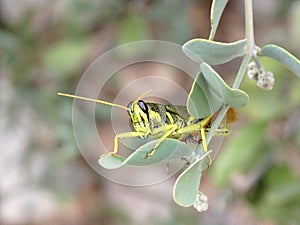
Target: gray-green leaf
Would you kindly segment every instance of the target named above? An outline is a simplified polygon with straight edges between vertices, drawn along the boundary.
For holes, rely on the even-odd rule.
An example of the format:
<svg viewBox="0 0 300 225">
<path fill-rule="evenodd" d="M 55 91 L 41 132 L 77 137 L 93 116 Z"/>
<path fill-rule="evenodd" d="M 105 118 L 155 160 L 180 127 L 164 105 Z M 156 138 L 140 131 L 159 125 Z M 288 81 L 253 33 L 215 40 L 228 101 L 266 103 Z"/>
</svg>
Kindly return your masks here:
<svg viewBox="0 0 300 225">
<path fill-rule="evenodd" d="M 229 43 L 225 43 L 219 42 L 203 39 L 194 39 L 185 43 L 182 48 L 185 54 L 193 60 L 200 63 L 205 62 L 211 65 L 216 65 L 225 63 L 233 59 L 245 55 L 245 48 L 246 40 L 240 40 L 235 42 Z"/>
<path fill-rule="evenodd" d="M 191 90 L 188 97 L 187 102 L 187 107 L 189 114 L 196 118 L 204 118 L 215 113 L 223 105 L 227 105 L 236 108 L 241 108 L 248 104 L 249 99 L 248 95 L 243 91 L 239 89 L 233 89 L 228 86 L 218 73 L 213 70 L 208 64 L 202 63 L 200 67 L 202 71 L 197 76 L 194 82 Z"/>
<path fill-rule="evenodd" d="M 211 29 L 209 39 L 212 40 L 213 40 L 217 29 L 219 24 L 220 19 L 225 8 L 229 0 L 213 0 L 213 2 L 211 8 L 210 18 L 211 22 Z"/>
<path fill-rule="evenodd" d="M 249 97 L 246 92 L 243 91 L 239 89 L 233 89 L 229 87 L 216 71 L 213 70 L 212 67 L 205 63 L 202 63 L 201 66 L 200 65 L 205 80 L 209 86 L 220 99 L 225 104 L 235 108 L 241 108 L 248 104 L 249 98 Z"/>
<path fill-rule="evenodd" d="M 196 199 L 200 183 L 202 172 L 202 165 L 203 159 L 207 157 L 212 151 L 209 151 L 197 160 L 187 169 L 178 177 L 175 183 L 173 191 L 173 197 L 175 202 L 180 205 L 186 207 L 188 207 L 192 205 Z"/>
<path fill-rule="evenodd" d="M 128 157 L 126 159 L 120 156 L 116 155 L 105 154 L 101 156 L 98 162 L 101 166 L 107 169 L 116 169 L 120 167 L 125 165 L 136 166 L 149 166 L 156 165 L 160 163 L 165 163 L 171 160 L 189 156 L 192 152 L 188 147 L 188 145 L 183 142 L 179 141 L 175 139 L 170 139 L 168 138 L 162 142 L 157 148 L 154 154 L 148 158 L 146 157 L 147 153 L 151 151 L 157 142 L 158 140 L 151 141 L 147 143 L 139 148 Z"/>
<path fill-rule="evenodd" d="M 269 57 L 274 59 L 286 66 L 286 67 L 294 73 L 299 77 L 300 77 L 300 61 L 293 55 L 286 50 L 278 46 L 271 44 L 270 44 L 263 47 L 260 52 L 261 55 Z"/>
<path fill-rule="evenodd" d="M 195 118 L 204 118 L 216 112 L 223 104 L 223 103 L 220 99 L 209 87 L 209 86 L 205 80 L 202 73 L 200 72 L 196 77 L 193 84 L 187 100 L 187 107 L 189 114 L 193 116 Z"/>
</svg>

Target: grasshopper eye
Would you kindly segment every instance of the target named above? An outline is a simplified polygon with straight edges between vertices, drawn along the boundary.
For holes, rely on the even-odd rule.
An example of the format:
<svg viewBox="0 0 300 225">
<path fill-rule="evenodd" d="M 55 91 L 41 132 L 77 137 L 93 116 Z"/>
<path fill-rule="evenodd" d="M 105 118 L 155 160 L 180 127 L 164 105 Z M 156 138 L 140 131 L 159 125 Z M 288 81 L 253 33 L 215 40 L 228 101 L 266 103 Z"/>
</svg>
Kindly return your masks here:
<svg viewBox="0 0 300 225">
<path fill-rule="evenodd" d="M 148 115 L 148 107 L 146 103 L 144 101 L 140 100 L 139 100 L 137 104 L 138 104 L 142 111 Z"/>
<path fill-rule="evenodd" d="M 134 113 L 132 112 L 134 111 L 132 107 L 133 105 L 133 101 L 132 101 L 128 104 L 127 108 L 131 110 L 129 111 L 127 111 L 130 116 L 130 112 Z"/>
<path fill-rule="evenodd" d="M 148 116 L 148 107 L 147 105 L 144 101 L 140 100 L 136 103 L 142 111 Z M 133 101 L 129 103 L 127 107 L 128 109 L 129 107 L 130 111 L 128 111 L 129 115 L 135 111 L 133 107 L 134 101 Z"/>
</svg>

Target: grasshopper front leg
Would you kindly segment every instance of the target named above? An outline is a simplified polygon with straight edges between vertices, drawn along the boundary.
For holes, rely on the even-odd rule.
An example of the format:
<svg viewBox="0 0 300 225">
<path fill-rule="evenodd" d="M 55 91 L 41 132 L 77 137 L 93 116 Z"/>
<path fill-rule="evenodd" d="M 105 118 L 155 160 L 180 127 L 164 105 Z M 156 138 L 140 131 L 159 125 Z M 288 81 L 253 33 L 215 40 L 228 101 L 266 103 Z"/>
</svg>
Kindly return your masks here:
<svg viewBox="0 0 300 225">
<path fill-rule="evenodd" d="M 143 138 L 145 137 L 141 134 L 143 133 L 137 132 L 127 132 L 123 133 L 120 133 L 115 136 L 114 141 L 114 148 L 113 152 L 107 153 L 111 155 L 116 155 L 118 151 L 118 140 L 122 138 L 127 138 L 138 137 L 138 136 Z"/>
</svg>

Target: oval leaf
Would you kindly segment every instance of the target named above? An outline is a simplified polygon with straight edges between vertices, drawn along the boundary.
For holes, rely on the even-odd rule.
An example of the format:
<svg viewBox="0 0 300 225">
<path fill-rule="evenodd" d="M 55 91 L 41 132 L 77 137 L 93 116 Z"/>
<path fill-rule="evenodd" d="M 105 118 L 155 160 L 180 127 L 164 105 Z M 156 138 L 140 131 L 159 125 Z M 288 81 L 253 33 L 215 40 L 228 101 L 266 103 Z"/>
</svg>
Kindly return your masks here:
<svg viewBox="0 0 300 225">
<path fill-rule="evenodd" d="M 260 52 L 261 55 L 269 57 L 274 59 L 286 66 L 286 67 L 294 73 L 300 78 L 300 61 L 293 55 L 286 50 L 278 46 L 271 44 L 263 47 Z"/>
<path fill-rule="evenodd" d="M 122 157 L 118 155 L 104 154 L 102 155 L 101 155 L 99 160 L 98 161 L 99 165 L 107 169 L 116 169 L 122 166 L 125 159 Z"/>
<path fill-rule="evenodd" d="M 236 42 L 229 43 L 225 43 L 219 42 L 203 39 L 194 39 L 185 43 L 182 47 L 185 54 L 193 60 L 200 63 L 205 62 L 211 65 L 216 65 L 225 63 L 237 57 L 244 55 L 245 49 L 246 40 L 240 40 Z"/>
<path fill-rule="evenodd" d="M 159 145 L 153 155 L 147 158 L 147 153 L 151 151 L 155 145 L 159 140 L 155 140 L 147 143 L 139 148 L 127 158 L 123 163 L 129 165 L 134 166 L 149 166 L 157 164 L 166 162 L 166 161 L 179 158 L 190 155 L 192 153 L 187 144 L 178 140 L 174 139 L 167 138 Z"/>
<path fill-rule="evenodd" d="M 217 28 L 218 28 L 219 22 L 225 7 L 227 4 L 229 0 L 213 0 L 211 10 L 210 16 L 211 24 L 211 28 L 210 35 L 209 39 L 211 40 L 214 39 Z"/>
<path fill-rule="evenodd" d="M 224 104 L 228 105 L 235 108 L 241 108 L 248 104 L 249 98 L 249 97 L 246 92 L 243 91 L 239 89 L 233 89 L 229 87 L 217 72 L 212 69 L 212 67 L 205 63 L 202 63 L 201 66 L 200 65 L 205 80 L 209 86 L 213 91 L 221 100 Z"/>
<path fill-rule="evenodd" d="M 190 115 L 191 115 L 195 118 L 204 118 L 216 112 L 223 104 L 219 97 L 210 89 L 201 72 L 196 76 L 187 100 L 187 108 Z"/>
<path fill-rule="evenodd" d="M 202 165 L 203 159 L 207 157 L 212 151 L 210 150 L 205 154 L 197 160 L 178 177 L 175 183 L 173 191 L 173 198 L 175 202 L 179 205 L 186 207 L 192 206 L 196 199 L 200 183 L 202 172 Z"/>
<path fill-rule="evenodd" d="M 188 145 L 183 142 L 173 139 L 167 138 L 158 146 L 156 150 L 152 156 L 146 157 L 148 152 L 150 152 L 159 140 L 155 140 L 147 143 L 139 148 L 135 151 L 129 156 L 125 160 L 123 157 L 116 155 L 105 154 L 101 156 L 98 162 L 100 165 L 107 169 L 115 169 L 119 168 L 124 165 L 137 166 L 150 166 L 155 165 L 160 163 L 164 163 L 170 160 L 176 159 L 189 156 L 193 153 L 189 148 Z"/>
</svg>

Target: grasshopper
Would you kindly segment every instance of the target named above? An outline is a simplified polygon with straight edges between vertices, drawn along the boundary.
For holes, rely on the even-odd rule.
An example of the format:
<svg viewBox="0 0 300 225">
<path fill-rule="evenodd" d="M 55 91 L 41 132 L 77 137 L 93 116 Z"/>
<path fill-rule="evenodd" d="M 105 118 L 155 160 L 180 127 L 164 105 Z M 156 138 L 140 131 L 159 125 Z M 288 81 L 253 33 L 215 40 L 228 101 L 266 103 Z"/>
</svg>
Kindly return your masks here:
<svg viewBox="0 0 300 225">
<path fill-rule="evenodd" d="M 142 97 L 149 93 L 149 90 L 141 95 L 135 100 L 130 102 L 127 107 L 113 103 L 107 102 L 102 100 L 94 99 L 62 93 L 58 93 L 58 95 L 85 100 L 121 108 L 129 112 L 128 113 L 135 131 L 120 133 L 115 136 L 114 141 L 114 147 L 113 152 L 107 153 L 115 156 L 118 152 L 118 140 L 122 138 L 126 138 L 139 137 L 143 139 L 149 137 L 155 140 L 158 140 L 152 150 L 147 153 L 145 157 L 147 158 L 153 155 L 160 144 L 167 138 L 172 138 L 187 142 L 188 141 L 196 141 L 192 138 L 197 137 L 196 143 L 202 142 L 204 152 L 207 152 L 206 134 L 210 129 L 212 122 L 216 116 L 216 114 L 203 118 L 198 119 L 193 117 L 189 114 L 186 106 L 178 105 L 171 105 L 152 102 L 146 102 L 142 100 Z M 237 119 L 237 115 L 233 108 L 230 108 L 225 117 L 225 126 L 218 128 L 217 132 L 226 135 L 228 132 L 228 124 L 236 120 Z M 209 158 L 209 165 L 213 161 Z"/>
</svg>

